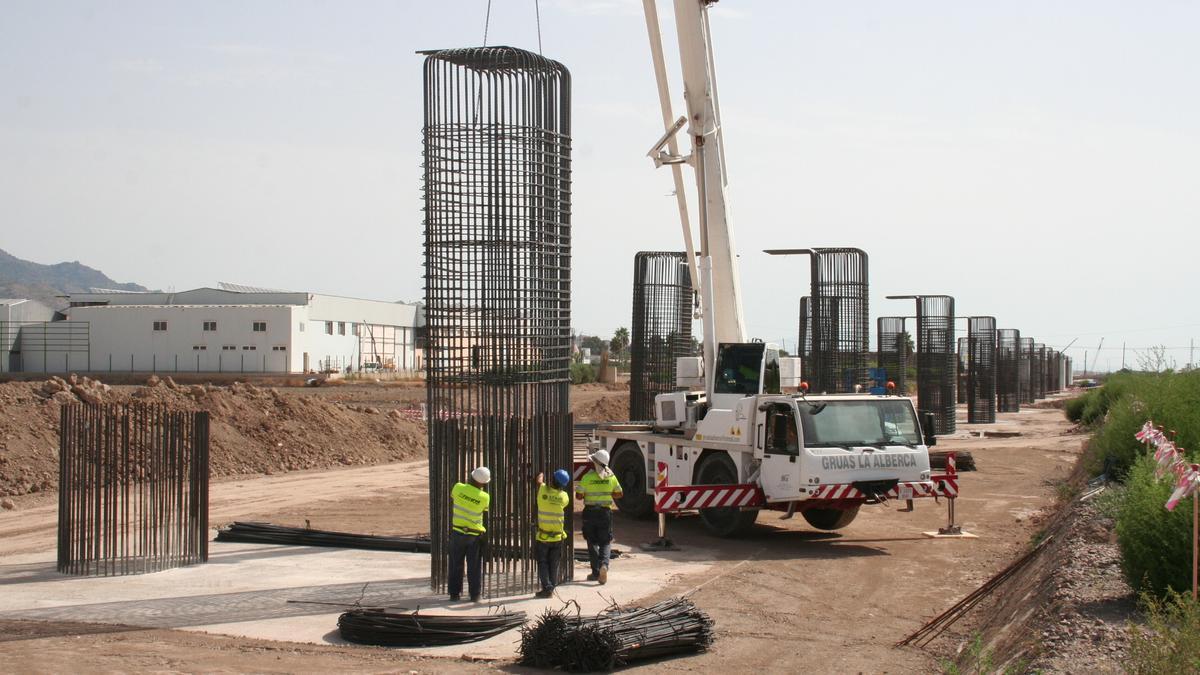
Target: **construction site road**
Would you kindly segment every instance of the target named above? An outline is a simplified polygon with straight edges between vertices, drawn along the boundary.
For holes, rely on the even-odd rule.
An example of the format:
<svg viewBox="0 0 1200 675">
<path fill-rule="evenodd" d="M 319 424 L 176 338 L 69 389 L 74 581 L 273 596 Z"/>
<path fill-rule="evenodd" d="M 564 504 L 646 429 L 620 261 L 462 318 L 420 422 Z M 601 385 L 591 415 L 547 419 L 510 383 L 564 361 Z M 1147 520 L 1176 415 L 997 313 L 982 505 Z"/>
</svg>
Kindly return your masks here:
<svg viewBox="0 0 1200 675">
<path fill-rule="evenodd" d="M 752 535 L 734 541 L 707 535 L 696 516 L 683 515 L 669 520 L 669 533 L 683 551 L 634 555 L 687 559 L 703 551 L 715 561 L 704 573 L 674 576 L 644 602 L 686 593 L 716 621 L 717 640 L 709 653 L 650 665 L 656 670 L 721 669 L 734 672 L 927 672 L 938 667 L 937 654 L 947 655 L 970 636 L 972 616 L 926 650 L 891 646 L 965 595 L 1026 550 L 1039 533 L 1044 516 L 1055 510 L 1062 486 L 1078 457 L 1084 436 L 1072 433 L 1059 408 L 1030 408 L 1014 414 L 1001 414 L 996 425 L 959 425 L 960 434 L 940 440 L 937 450 L 970 450 L 980 470 L 960 475 L 959 523 L 978 539 L 928 539 L 921 533 L 946 524 L 945 502 L 918 499 L 914 513 L 899 512 L 900 504 L 866 506 L 852 524 L 838 533 L 816 532 L 799 516 L 783 521 L 779 512 L 763 512 Z M 23 622 L 0 627 L 0 660 L 24 671 L 173 669 L 178 670 L 289 672 L 336 669 L 358 671 L 464 671 L 505 665 L 412 657 L 398 650 L 293 644 L 162 630 L 122 629 L 81 624 Z M 428 529 L 427 475 L 423 461 L 380 466 L 302 473 L 220 482 L 212 485 L 211 521 L 214 526 L 234 520 L 257 520 L 368 533 L 414 534 Z M 0 513 L 0 567 L 16 553 L 51 550 L 54 546 L 55 506 L 24 503 L 19 511 Z M 653 522 L 616 518 L 616 543 L 634 547 L 655 537 Z M 613 562 L 612 575 L 621 575 L 621 560 Z"/>
</svg>

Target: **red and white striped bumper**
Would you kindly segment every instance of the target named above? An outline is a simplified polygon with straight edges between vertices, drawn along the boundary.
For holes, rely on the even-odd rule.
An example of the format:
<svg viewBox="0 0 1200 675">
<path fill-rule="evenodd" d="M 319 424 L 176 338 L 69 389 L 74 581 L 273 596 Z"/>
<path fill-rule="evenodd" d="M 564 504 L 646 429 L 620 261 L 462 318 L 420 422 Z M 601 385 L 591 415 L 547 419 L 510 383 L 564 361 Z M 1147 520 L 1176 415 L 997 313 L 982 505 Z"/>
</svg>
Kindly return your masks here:
<svg viewBox="0 0 1200 675">
<path fill-rule="evenodd" d="M 738 485 L 694 486 L 661 486 L 655 490 L 655 511 L 659 513 L 668 513 L 686 510 L 720 507 L 753 507 L 765 504 L 765 499 L 762 492 L 757 486 L 748 484 Z"/>
<path fill-rule="evenodd" d="M 901 482 L 887 491 L 884 496 L 889 499 L 898 499 L 902 500 L 931 497 L 957 497 L 958 491 L 956 477 L 950 476 L 934 476 L 930 481 Z M 810 495 L 809 500 L 865 500 L 869 496 L 851 484 L 830 484 L 818 486 Z"/>
</svg>

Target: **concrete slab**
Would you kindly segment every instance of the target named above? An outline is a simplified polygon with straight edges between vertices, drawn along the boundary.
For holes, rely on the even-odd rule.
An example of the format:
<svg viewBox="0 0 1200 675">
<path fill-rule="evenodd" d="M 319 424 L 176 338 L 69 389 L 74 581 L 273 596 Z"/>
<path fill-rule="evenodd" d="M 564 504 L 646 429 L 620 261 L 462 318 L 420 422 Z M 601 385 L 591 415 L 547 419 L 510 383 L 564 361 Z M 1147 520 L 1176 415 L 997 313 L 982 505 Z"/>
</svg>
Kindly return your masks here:
<svg viewBox="0 0 1200 675">
<path fill-rule="evenodd" d="M 117 577 L 72 577 L 56 573 L 53 551 L 0 558 L 0 619 L 90 622 L 188 630 L 291 642 L 342 644 L 335 623 L 344 605 L 380 606 L 445 613 L 482 614 L 502 608 L 526 612 L 532 620 L 548 607 L 557 608 L 572 600 L 586 613 L 596 613 L 614 602 L 626 604 L 651 594 L 678 575 L 703 572 L 711 565 L 709 552 L 697 549 L 659 554 L 636 552 L 613 561 L 608 585 L 577 581 L 560 586 L 554 599 L 536 599 L 531 596 L 496 598 L 484 603 L 451 602 L 444 596 L 434 596 L 429 589 L 429 557 L 422 554 L 212 542 L 208 564 L 142 575 Z M 406 651 L 438 656 L 506 659 L 515 655 L 520 633 L 512 631 L 480 643 Z M 576 564 L 577 579 L 587 575 L 586 565 Z"/>
</svg>

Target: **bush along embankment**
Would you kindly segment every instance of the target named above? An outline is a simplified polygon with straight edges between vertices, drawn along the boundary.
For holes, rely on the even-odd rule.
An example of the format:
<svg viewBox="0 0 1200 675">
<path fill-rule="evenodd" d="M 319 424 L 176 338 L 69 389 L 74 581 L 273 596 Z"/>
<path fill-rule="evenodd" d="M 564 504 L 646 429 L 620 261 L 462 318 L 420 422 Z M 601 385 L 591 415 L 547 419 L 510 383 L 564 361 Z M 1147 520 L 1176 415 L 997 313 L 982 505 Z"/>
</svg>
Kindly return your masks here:
<svg viewBox="0 0 1200 675">
<path fill-rule="evenodd" d="M 1131 650 L 1125 668 L 1132 673 L 1187 672 L 1200 674 L 1200 651 L 1195 644 L 1200 637 L 1200 606 L 1192 596 L 1193 496 L 1174 508 L 1180 489 L 1200 455 L 1200 371 L 1156 373 L 1116 373 L 1102 387 L 1068 403 L 1064 410 L 1069 419 L 1093 431 L 1084 462 L 1093 474 L 1105 474 L 1115 482 L 1113 504 L 1122 571 L 1139 598 L 1143 623 L 1131 626 Z M 1165 431 L 1157 440 L 1147 436 L 1147 423 Z M 1170 443 L 1169 453 L 1162 441 Z"/>
</svg>

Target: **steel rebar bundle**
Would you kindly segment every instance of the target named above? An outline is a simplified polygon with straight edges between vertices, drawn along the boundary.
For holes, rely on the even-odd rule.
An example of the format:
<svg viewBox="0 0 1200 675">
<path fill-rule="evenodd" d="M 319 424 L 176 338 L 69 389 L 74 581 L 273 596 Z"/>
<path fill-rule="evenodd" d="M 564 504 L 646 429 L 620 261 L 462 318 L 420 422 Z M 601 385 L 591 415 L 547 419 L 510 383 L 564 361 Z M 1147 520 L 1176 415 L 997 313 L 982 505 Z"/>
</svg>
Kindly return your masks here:
<svg viewBox="0 0 1200 675">
<path fill-rule="evenodd" d="M 906 378 L 908 343 L 909 336 L 905 329 L 905 317 L 878 317 L 877 322 L 877 343 L 879 366 L 884 372 L 886 380 L 893 382 L 896 386 L 896 392 L 902 395 L 906 392 Z"/>
<path fill-rule="evenodd" d="M 1019 366 L 1020 332 L 1016 329 L 998 329 L 997 334 L 997 372 L 996 377 L 997 399 L 997 412 L 1018 412 L 1021 406 Z"/>
<path fill-rule="evenodd" d="M 955 432 L 955 390 L 957 362 L 954 328 L 955 314 L 953 297 L 946 295 L 902 295 L 904 296 L 886 296 L 890 299 L 914 299 L 916 303 L 916 332 L 918 409 L 920 413 L 932 413 L 934 417 L 934 430 L 937 435 L 948 434 Z"/>
<path fill-rule="evenodd" d="M 712 620 L 689 600 L 682 598 L 671 598 L 646 608 L 614 608 L 593 617 L 570 616 L 563 610 L 547 610 L 534 625 L 523 627 L 520 648 L 521 664 L 541 668 L 557 668 L 571 672 L 585 672 L 608 670 L 638 661 L 672 655 L 705 651 L 712 643 L 714 637 Z"/>
<path fill-rule="evenodd" d="M 338 625 L 340 634 L 345 640 L 358 644 L 398 647 L 424 647 L 470 643 L 489 638 L 524 624 L 526 620 L 525 612 L 502 611 L 486 615 L 447 615 L 425 614 L 418 611 L 398 613 L 376 608 L 364 608 L 347 611 L 339 616 Z"/>
<path fill-rule="evenodd" d="M 993 423 L 996 419 L 997 331 L 995 318 L 988 316 L 977 316 L 968 318 L 967 400 L 968 408 L 968 423 Z"/>
<path fill-rule="evenodd" d="M 159 405 L 129 404 L 79 404 L 65 404 L 61 409 L 57 563 L 59 573 L 103 576 L 143 573 L 205 562 L 208 556 L 209 413 L 173 411 Z"/>
<path fill-rule="evenodd" d="M 534 53 L 507 47 L 483 47 L 424 52 L 424 116 L 425 266 L 427 335 L 426 351 L 432 553 L 431 582 L 434 589 L 445 589 L 450 525 L 450 490 L 476 466 L 485 465 L 493 471 L 484 545 L 485 594 L 529 592 L 537 585 L 533 555 L 535 494 L 534 475 L 571 465 L 572 422 L 568 404 L 570 353 L 570 181 L 570 76 L 565 66 Z M 571 578 L 570 544 L 563 549 L 561 570 Z M 516 558 L 501 552 L 520 551 Z"/>
<path fill-rule="evenodd" d="M 631 325 L 630 404 L 630 420 L 654 420 L 654 399 L 657 394 L 675 391 L 676 358 L 690 354 L 692 334 L 692 311 L 694 298 L 686 256 L 684 252 L 640 252 L 635 255 L 633 289 L 633 313 Z"/>
</svg>

